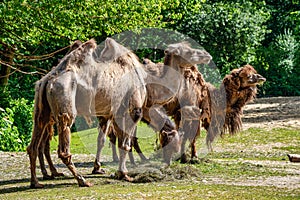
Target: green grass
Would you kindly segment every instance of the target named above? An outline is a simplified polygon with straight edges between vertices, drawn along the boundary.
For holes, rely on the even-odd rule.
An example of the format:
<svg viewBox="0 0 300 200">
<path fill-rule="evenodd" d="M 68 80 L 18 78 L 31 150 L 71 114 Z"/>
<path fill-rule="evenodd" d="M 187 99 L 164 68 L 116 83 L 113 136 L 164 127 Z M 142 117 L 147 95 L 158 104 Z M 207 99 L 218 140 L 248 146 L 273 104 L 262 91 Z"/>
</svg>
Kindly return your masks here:
<svg viewBox="0 0 300 200">
<path fill-rule="evenodd" d="M 51 142 L 51 149 L 55 163 L 61 165 L 57 170 L 65 172 L 68 176 L 40 182 L 46 185 L 44 189 L 39 190 L 29 189 L 29 165 L 27 157 L 20 156 L 18 164 L 12 164 L 7 167 L 0 167 L 0 177 L 2 172 L 8 176 L 3 177 L 4 181 L 0 182 L 0 199 L 300 199 L 300 188 L 289 187 L 294 183 L 289 183 L 289 177 L 298 177 L 299 164 L 288 162 L 286 154 L 291 153 L 299 153 L 300 139 L 299 135 L 300 129 L 275 129 L 271 130 L 257 129 L 250 129 L 233 136 L 226 136 L 222 139 L 218 139 L 214 145 L 214 152 L 200 154 L 204 158 L 197 164 L 192 165 L 173 162 L 170 168 L 163 169 L 171 176 L 182 175 L 172 179 L 165 179 L 149 183 L 132 183 L 116 180 L 110 177 L 117 168 L 117 164 L 108 162 L 104 163 L 104 168 L 109 172 L 105 175 L 91 175 L 92 164 L 96 150 L 97 129 L 91 129 L 72 134 L 71 151 L 74 155 L 73 159 L 74 163 L 82 164 L 77 167 L 79 171 L 83 173 L 87 180 L 95 185 L 90 188 L 79 188 L 72 176 L 56 156 L 57 146 L 57 136 Z M 138 131 L 139 143 L 146 156 L 153 157 L 155 146 L 156 134 L 144 124 L 139 124 Z M 278 182 L 286 177 L 287 187 L 276 187 L 271 185 L 276 182 L 276 177 L 281 178 Z M 102 153 L 111 159 L 111 150 L 108 139 Z M 197 142 L 200 152 L 204 142 L 204 133 Z M 139 163 L 138 167 L 131 167 L 128 163 L 129 171 L 139 171 L 143 165 Z M 159 161 L 152 160 L 150 166 L 162 167 Z M 83 159 L 79 156 L 84 154 L 88 156 Z M 38 177 L 42 177 L 38 169 Z M 7 158 L 13 160 L 12 156 Z M 9 174 L 13 176 L 8 178 Z"/>
<path fill-rule="evenodd" d="M 98 132 L 97 128 L 92 128 L 94 129 L 83 130 L 85 131 L 76 132 L 71 134 L 71 152 L 75 154 L 95 154 L 97 149 L 97 140 Z M 155 132 L 150 128 L 146 125 L 142 123 L 139 123 L 137 134 L 139 139 L 138 141 L 140 146 L 145 154 L 146 155 L 150 155 L 148 154 L 153 153 L 154 147 L 155 149 L 156 137 L 157 137 Z M 111 150 L 109 142 L 109 138 L 107 138 L 106 141 L 105 146 L 103 150 L 103 155 L 111 155 Z M 58 145 L 58 140 L 56 135 L 53 140 L 52 138 L 51 145 L 51 151 L 56 153 Z"/>
<path fill-rule="evenodd" d="M 127 183 L 109 184 L 102 184 L 96 185 L 90 188 L 80 188 L 76 185 L 62 185 L 59 187 L 50 187 L 39 190 L 26 190 L 21 192 L 22 196 L 17 195 L 13 192 L 8 195 L 6 194 L 3 199 L 222 199 L 264 199 L 268 200 L 273 199 L 295 199 L 299 198 L 299 193 L 295 195 L 286 193 L 285 189 L 281 189 L 270 187 L 258 187 L 254 186 L 250 188 L 245 186 L 225 185 L 221 183 L 220 184 L 208 185 L 201 182 L 189 182 L 184 181 L 178 182 L 171 183 L 171 182 L 156 184 L 158 183 L 134 184 Z"/>
</svg>

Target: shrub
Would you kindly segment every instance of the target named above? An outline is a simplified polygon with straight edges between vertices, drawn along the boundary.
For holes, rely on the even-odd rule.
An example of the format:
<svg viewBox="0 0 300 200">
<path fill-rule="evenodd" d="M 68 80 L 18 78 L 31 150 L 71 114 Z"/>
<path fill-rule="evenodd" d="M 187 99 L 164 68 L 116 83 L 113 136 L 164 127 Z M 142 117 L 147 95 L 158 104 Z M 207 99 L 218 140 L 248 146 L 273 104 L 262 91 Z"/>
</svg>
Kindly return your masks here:
<svg viewBox="0 0 300 200">
<path fill-rule="evenodd" d="M 300 47 L 299 42 L 296 36 L 293 32 L 289 30 L 285 30 L 282 34 L 278 35 L 273 42 L 271 42 L 269 46 L 261 51 L 261 56 L 264 60 L 264 67 L 260 70 L 267 79 L 266 85 L 264 87 L 265 93 L 269 96 L 287 96 L 300 95 L 299 81 L 300 81 L 300 71 L 299 53 Z"/>
<path fill-rule="evenodd" d="M 10 101 L 10 107 L 5 108 L 0 108 L 0 150 L 5 151 L 24 151 L 29 143 L 31 138 L 32 128 L 33 122 L 32 117 L 33 105 L 23 98 L 18 99 Z"/>
</svg>

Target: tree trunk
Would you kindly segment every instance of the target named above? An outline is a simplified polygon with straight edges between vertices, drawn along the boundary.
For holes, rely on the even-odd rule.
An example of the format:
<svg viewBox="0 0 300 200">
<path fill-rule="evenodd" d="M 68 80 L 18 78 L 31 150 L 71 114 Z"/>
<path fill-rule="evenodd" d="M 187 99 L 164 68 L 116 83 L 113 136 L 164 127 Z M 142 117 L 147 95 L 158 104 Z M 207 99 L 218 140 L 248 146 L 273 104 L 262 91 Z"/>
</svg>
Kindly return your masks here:
<svg viewBox="0 0 300 200">
<path fill-rule="evenodd" d="M 7 63 L 9 65 L 13 65 L 14 51 L 14 49 L 3 43 L 2 42 L 3 48 L 3 49 L 5 53 L 1 55 L 0 60 L 1 58 L 2 62 Z M 2 64 L 1 63 L 0 74 L 0 88 L 3 88 L 8 84 L 9 76 L 11 72 L 11 68 L 9 66 Z"/>
</svg>

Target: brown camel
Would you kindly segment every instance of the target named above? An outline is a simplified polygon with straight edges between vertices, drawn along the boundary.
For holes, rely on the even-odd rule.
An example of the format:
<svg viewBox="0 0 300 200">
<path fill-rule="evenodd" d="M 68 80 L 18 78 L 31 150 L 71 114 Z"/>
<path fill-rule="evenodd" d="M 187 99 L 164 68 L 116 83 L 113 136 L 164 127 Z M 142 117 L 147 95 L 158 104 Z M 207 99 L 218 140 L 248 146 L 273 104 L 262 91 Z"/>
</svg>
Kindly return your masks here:
<svg viewBox="0 0 300 200">
<path fill-rule="evenodd" d="M 227 130 L 229 133 L 233 134 L 241 130 L 242 124 L 241 117 L 243 113 L 243 108 L 246 104 L 250 102 L 256 97 L 257 91 L 257 85 L 261 84 L 267 80 L 264 77 L 257 73 L 257 71 L 250 65 L 246 65 L 240 68 L 232 70 L 231 73 L 224 78 L 223 81 L 226 93 L 226 118 L 223 133 Z"/>
<path fill-rule="evenodd" d="M 70 146 L 70 129 L 78 112 L 87 118 L 93 114 L 101 117 L 101 130 L 105 130 L 107 120 L 112 119 L 116 129 L 116 133 L 119 140 L 120 159 L 119 166 L 119 178 L 130 179 L 127 175 L 127 170 L 125 164 L 125 157 L 127 152 L 130 147 L 130 139 L 137 122 L 141 117 L 141 109 L 145 98 L 144 75 L 139 62 L 136 56 L 124 47 L 115 45 L 115 41 L 111 39 L 106 39 L 106 47 L 102 52 L 103 62 L 96 62 L 92 54 L 96 46 L 95 40 L 91 40 L 81 45 L 81 46 L 64 57 L 57 67 L 55 68 L 39 81 L 36 86 L 34 124 L 34 129 L 31 142 L 27 149 L 30 158 L 31 170 L 31 187 L 36 189 L 44 186 L 38 183 L 35 172 L 36 166 L 36 159 L 39 147 L 43 139 L 47 139 L 44 135 L 47 129 L 51 132 L 50 127 L 54 120 L 58 127 L 59 139 L 58 155 L 70 170 L 78 182 L 79 186 L 90 186 L 91 184 L 85 181 L 82 175 L 78 173 L 71 159 Z M 121 55 L 116 59 L 109 59 L 113 55 Z M 115 77 L 111 78 L 112 73 Z M 101 144 L 105 141 L 100 141 Z"/>
<path fill-rule="evenodd" d="M 192 48 L 186 43 L 170 44 L 165 51 L 164 63 L 156 64 L 147 59 L 144 60 L 144 68 L 148 75 L 146 79 L 145 79 L 147 91 L 147 100 L 143 108 L 143 119 L 150 124 L 157 124 L 161 123 L 157 113 L 161 113 L 160 109 L 153 109 L 156 105 L 165 106 L 167 113 L 171 115 L 176 112 L 178 108 L 185 111 L 186 115 L 182 117 L 186 123 L 190 123 L 192 121 L 191 116 L 199 115 L 196 117 L 204 116 L 204 110 L 201 114 L 198 107 L 201 102 L 203 97 L 195 95 L 193 89 L 189 89 L 191 84 L 186 76 L 186 71 L 191 68 L 195 69 L 197 64 L 208 64 L 212 58 L 206 51 Z M 164 161 L 170 165 L 172 154 L 177 151 L 180 150 L 180 145 L 181 141 L 178 134 L 173 130 L 171 128 L 169 132 L 158 129 L 159 125 L 155 130 L 161 131 L 160 138 L 160 142 L 163 149 L 163 155 Z M 173 125 L 165 119 L 163 126 L 166 129 Z M 199 72 L 200 84 L 204 85 L 204 81 L 201 74 Z M 179 126 L 179 121 L 177 121 L 177 129 Z M 194 136 L 190 136 L 190 138 L 194 138 Z M 184 149 L 182 144 L 181 148 Z M 200 93 L 202 92 L 200 87 Z M 191 130 L 185 130 L 188 132 Z"/>
<path fill-rule="evenodd" d="M 60 176 L 64 174 L 58 173 L 57 172 L 51 160 L 50 153 L 50 140 L 52 136 L 53 132 L 53 128 L 52 127 L 55 122 L 52 120 L 47 127 L 48 127 L 43 134 L 43 138 L 39 144 L 39 157 L 40 165 L 43 175 L 43 179 L 51 179 L 56 176 Z M 161 130 L 161 132 L 167 137 L 169 137 L 168 141 L 170 142 L 173 140 L 172 144 L 177 144 L 180 138 L 175 136 L 177 133 L 174 126 L 170 122 L 167 116 L 163 116 L 162 113 L 157 113 L 156 120 L 157 118 L 161 124 L 161 121 L 167 121 Z M 83 99 L 77 98 L 78 94 L 76 96 L 76 107 L 78 115 L 85 115 L 84 109 L 90 109 L 85 107 L 82 108 L 82 105 L 89 105 L 89 102 L 81 102 L 87 99 Z M 105 123 L 107 120 L 105 118 L 103 123 L 103 117 L 99 116 L 100 127 L 99 132 L 99 141 L 105 141 L 104 140 L 101 134 L 102 130 L 106 129 Z M 137 151 L 141 153 L 140 155 L 143 161 L 147 158 L 142 154 L 135 137 L 133 137 L 133 143 L 132 141 L 133 146 Z M 95 169 L 94 167 L 93 173 L 105 173 L 100 167 L 100 163 L 96 160 L 95 165 Z M 44 163 L 43 154 L 45 154 L 47 160 L 51 171 L 51 176 L 48 175 Z M 102 59 L 110 60 L 113 59 L 108 56 L 117 56 L 113 54 L 102 56 Z M 73 45 L 70 52 L 78 47 L 78 43 L 81 41 L 76 41 Z M 85 92 L 79 85 L 76 92 L 77 93 L 81 94 Z M 45 78 L 39 82 L 45 82 L 40 84 L 46 84 L 49 80 Z M 135 163 L 133 159 L 132 154 L 129 154 L 131 163 Z M 115 137 L 110 137 L 112 141 L 116 140 L 115 135 L 112 135 Z M 39 141 L 41 139 L 37 137 L 32 137 Z M 152 123 L 151 125 L 154 129 L 156 125 Z M 116 151 L 113 147 L 114 155 L 116 155 Z M 176 145 L 173 145 L 176 152 L 179 151 L 175 149 Z M 118 158 L 114 156 L 114 160 L 117 160 Z"/>
<path fill-rule="evenodd" d="M 209 149 L 212 149 L 211 144 L 216 136 L 220 134 L 224 134 L 227 130 L 231 135 L 239 131 L 242 124 L 241 120 L 242 112 L 242 108 L 256 96 L 257 90 L 257 85 L 265 81 L 265 78 L 258 74 L 253 67 L 249 65 L 246 65 L 241 68 L 233 70 L 232 72 L 223 79 L 223 84 L 220 88 L 216 88 L 209 83 L 205 82 L 201 74 L 197 69 L 195 65 L 184 69 L 184 77 L 186 81 L 182 88 L 183 88 L 182 96 L 173 99 L 170 103 L 165 105 L 165 109 L 168 115 L 172 116 L 178 129 L 185 130 L 181 147 L 181 162 L 185 163 L 187 160 L 185 152 L 185 146 L 186 140 L 189 140 L 191 144 L 191 159 L 196 158 L 197 156 L 195 141 L 200 134 L 200 125 L 199 120 L 202 120 L 202 125 L 207 131 L 207 144 Z M 161 69 L 163 63 L 158 63 L 156 64 L 147 59 L 144 62 L 151 71 L 157 74 L 157 69 Z M 193 106 L 185 106 L 186 102 Z M 199 110 L 194 106 L 198 106 Z"/>
<path fill-rule="evenodd" d="M 185 70 L 186 72 L 185 78 L 190 80 L 191 87 L 198 98 L 198 105 L 201 110 L 200 119 L 202 121 L 202 125 L 207 131 L 207 135 L 206 140 L 208 148 L 212 150 L 211 144 L 216 136 L 221 134 L 222 135 L 227 131 L 231 134 L 237 133 L 240 129 L 242 125 L 241 116 L 242 118 L 242 108 L 249 102 L 255 98 L 257 91 L 257 85 L 263 83 L 266 79 L 256 72 L 256 71 L 251 65 L 246 65 L 233 71 L 223 79 L 223 83 L 220 88 L 216 88 L 209 83 L 205 82 L 200 73 L 196 68 L 192 68 Z M 191 158 L 197 157 L 195 141 L 200 134 L 200 130 L 199 121 L 195 120 L 191 120 L 187 125 L 192 132 L 184 134 L 182 147 L 184 147 L 185 138 L 189 138 L 191 142 Z M 181 118 L 185 121 L 188 118 L 182 118 L 184 112 L 179 108 L 177 102 L 177 110 L 173 110 L 173 116 L 177 125 L 183 122 L 179 122 Z M 185 162 L 187 161 L 184 150 L 182 148 L 181 155 L 181 162 Z M 170 108 L 166 109 L 170 111 Z"/>
</svg>

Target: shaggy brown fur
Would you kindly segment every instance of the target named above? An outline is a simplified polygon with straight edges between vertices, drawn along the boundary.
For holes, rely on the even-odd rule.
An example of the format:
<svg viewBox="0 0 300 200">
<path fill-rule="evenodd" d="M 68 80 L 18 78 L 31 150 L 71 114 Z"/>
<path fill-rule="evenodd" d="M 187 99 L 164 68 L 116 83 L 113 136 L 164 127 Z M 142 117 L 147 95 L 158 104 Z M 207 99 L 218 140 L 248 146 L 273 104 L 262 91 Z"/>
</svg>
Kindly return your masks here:
<svg viewBox="0 0 300 200">
<path fill-rule="evenodd" d="M 222 135 L 226 133 L 233 134 L 237 133 L 242 128 L 242 122 L 241 118 L 243 113 L 243 107 L 254 99 L 257 93 L 257 85 L 262 83 L 267 80 L 259 74 L 257 72 L 251 65 L 246 65 L 240 68 L 232 70 L 230 74 L 225 76 L 223 80 L 223 84 L 220 89 L 217 89 L 212 86 L 209 86 L 210 90 L 210 104 L 212 112 L 211 123 L 203 123 L 208 131 L 207 138 L 207 144 L 211 149 L 211 144 L 217 135 L 221 134 Z M 224 96 L 223 98 L 224 90 L 226 95 L 226 106 L 223 102 Z"/>
<path fill-rule="evenodd" d="M 188 69 L 184 70 L 185 85 L 182 88 L 182 93 L 175 102 L 165 106 L 169 115 L 173 116 L 175 123 L 179 130 L 184 130 L 183 138 L 181 146 L 181 157 L 180 159 L 182 163 L 186 163 L 187 159 L 185 151 L 185 144 L 188 139 L 191 145 L 191 158 L 197 158 L 196 141 L 200 134 L 200 119 L 206 122 L 210 122 L 210 111 L 208 94 L 208 88 L 205 81 L 202 76 L 202 75 L 194 65 Z"/>
<path fill-rule="evenodd" d="M 218 89 L 209 83 L 205 82 L 200 72 L 194 67 L 184 69 L 185 85 L 181 98 L 176 98 L 164 106 L 168 114 L 174 118 L 177 128 L 177 129 L 190 130 L 185 132 L 182 143 L 184 144 L 187 139 L 189 139 L 191 143 L 192 157 L 197 157 L 195 145 L 196 140 L 200 133 L 199 118 L 202 122 L 202 126 L 207 130 L 207 144 L 209 149 L 212 149 L 211 144 L 218 135 L 223 134 L 228 131 L 230 134 L 234 134 L 240 130 L 242 123 L 241 119 L 242 115 L 242 108 L 256 96 L 257 90 L 257 85 L 265 81 L 265 78 L 258 74 L 252 66 L 247 65 L 233 71 L 223 79 L 223 85 Z M 157 65 L 149 60 L 145 60 L 146 68 L 150 69 L 154 73 L 161 71 L 161 64 Z M 181 162 L 186 162 L 187 160 L 183 147 Z M 186 105 L 196 105 L 201 111 L 201 115 L 196 107 L 183 107 Z M 161 139 L 167 141 L 168 137 Z"/>
<path fill-rule="evenodd" d="M 244 106 L 255 98 L 257 93 L 257 85 L 265 81 L 265 78 L 258 74 L 256 70 L 250 65 L 246 65 L 238 69 L 232 70 L 230 74 L 223 79 L 223 83 L 225 88 L 226 94 L 226 114 L 224 130 L 223 132 L 227 131 L 231 134 L 234 134 L 240 130 L 242 125 L 241 117 L 243 113 L 242 110 Z"/>
</svg>

